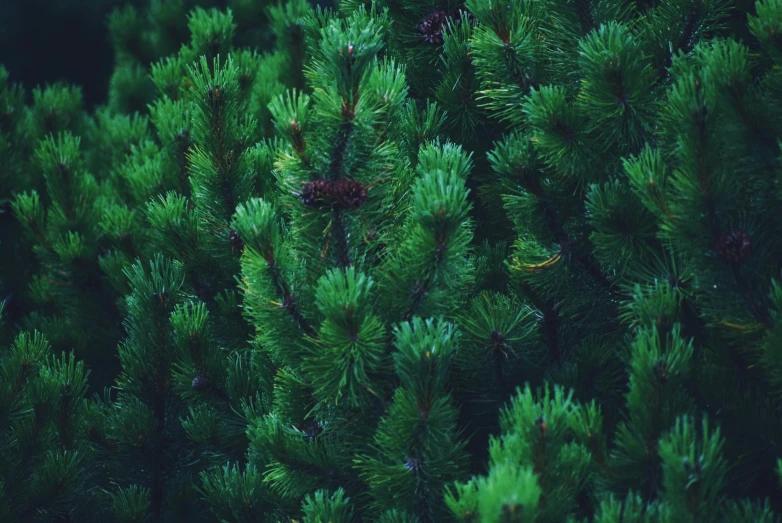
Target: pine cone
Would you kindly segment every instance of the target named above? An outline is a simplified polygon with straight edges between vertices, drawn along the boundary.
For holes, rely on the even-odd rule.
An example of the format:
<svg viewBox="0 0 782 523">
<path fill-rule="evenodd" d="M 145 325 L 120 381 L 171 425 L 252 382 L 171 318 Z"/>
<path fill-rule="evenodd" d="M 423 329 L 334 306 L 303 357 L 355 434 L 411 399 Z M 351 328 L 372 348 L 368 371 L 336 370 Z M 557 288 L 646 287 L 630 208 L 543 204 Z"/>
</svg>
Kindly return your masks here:
<svg viewBox="0 0 782 523">
<path fill-rule="evenodd" d="M 192 388 L 198 392 L 202 392 L 209 388 L 209 381 L 207 377 L 202 375 L 198 375 L 193 379 L 192 384 Z"/>
<path fill-rule="evenodd" d="M 330 180 L 316 180 L 304 184 L 299 194 L 302 204 L 307 206 L 318 207 L 322 206 L 327 200 L 330 189 Z"/>
<path fill-rule="evenodd" d="M 315 438 L 322 433 L 323 429 L 318 421 L 312 419 L 305 422 L 303 427 L 303 431 L 307 436 L 311 440 Z"/>
<path fill-rule="evenodd" d="M 239 235 L 236 231 L 231 231 L 230 236 L 230 240 L 232 247 L 233 251 L 241 251 L 244 246 L 244 244 Z"/>
<path fill-rule="evenodd" d="M 334 203 L 338 206 L 345 209 L 354 209 L 359 207 L 366 201 L 367 195 L 367 189 L 359 182 L 354 180 L 340 179 L 333 183 L 331 195 Z"/>
<path fill-rule="evenodd" d="M 751 247 L 751 238 L 746 232 L 739 230 L 734 230 L 721 235 L 717 243 L 717 253 L 727 262 L 733 264 L 737 264 L 743 261 L 749 256 Z"/>
<path fill-rule="evenodd" d="M 336 180 L 317 180 L 309 182 L 304 185 L 299 193 L 299 197 L 303 205 L 314 207 L 321 207 L 325 205 L 330 205 L 345 209 L 354 209 L 359 207 L 366 201 L 367 195 L 367 189 L 363 184 L 355 180 L 343 179 Z"/>
<path fill-rule="evenodd" d="M 417 470 L 421 467 L 422 463 L 418 458 L 414 457 L 408 457 L 406 462 L 405 463 L 405 468 L 408 470 L 412 471 Z"/>
<path fill-rule="evenodd" d="M 443 27 L 447 20 L 447 14 L 443 11 L 435 11 L 426 17 L 418 26 L 418 33 L 425 42 L 431 45 L 442 45 L 444 41 L 443 34 Z"/>
</svg>

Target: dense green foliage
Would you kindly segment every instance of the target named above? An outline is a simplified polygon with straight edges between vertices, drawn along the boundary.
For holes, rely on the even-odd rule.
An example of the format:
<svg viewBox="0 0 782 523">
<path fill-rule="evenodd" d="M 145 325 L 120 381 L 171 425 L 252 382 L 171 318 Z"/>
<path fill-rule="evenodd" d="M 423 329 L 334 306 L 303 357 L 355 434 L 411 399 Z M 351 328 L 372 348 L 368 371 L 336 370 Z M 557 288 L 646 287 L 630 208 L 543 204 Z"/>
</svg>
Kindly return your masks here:
<svg viewBox="0 0 782 523">
<path fill-rule="evenodd" d="M 0 367 L 0 521 L 438 522 L 778 522 L 782 513 L 782 333 L 782 229 L 777 218 L 782 210 L 782 0 L 700 1 L 431 0 L 342 1 L 334 11 L 311 7 L 305 0 L 233 1 L 226 7 L 149 0 L 117 9 L 108 21 L 117 60 L 106 106 L 87 113 L 78 87 L 55 83 L 26 93 L 0 68 L 0 229 L 2 309 Z"/>
</svg>

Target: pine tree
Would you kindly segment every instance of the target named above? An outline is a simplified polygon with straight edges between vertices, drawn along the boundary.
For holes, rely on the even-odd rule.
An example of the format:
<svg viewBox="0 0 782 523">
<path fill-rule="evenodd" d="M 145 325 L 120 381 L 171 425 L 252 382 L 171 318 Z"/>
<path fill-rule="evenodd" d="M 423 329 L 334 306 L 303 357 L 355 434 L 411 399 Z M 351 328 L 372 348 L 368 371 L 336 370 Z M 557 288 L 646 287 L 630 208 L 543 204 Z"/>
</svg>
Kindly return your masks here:
<svg viewBox="0 0 782 523">
<path fill-rule="evenodd" d="M 614 495 L 633 503 L 653 519 L 746 521 L 772 517 L 762 498 L 773 499 L 778 483 L 770 466 L 778 457 L 773 442 L 778 431 L 774 386 L 762 372 L 774 351 L 765 332 L 772 332 L 773 290 L 778 273 L 775 236 L 776 180 L 779 174 L 778 128 L 775 123 L 778 68 L 769 36 L 779 22 L 776 3 L 757 2 L 757 15 L 749 14 L 750 43 L 768 54 L 753 61 L 748 46 L 724 36 L 731 6 L 721 2 L 652 7 L 605 3 L 586 10 L 556 2 L 519 3 L 505 10 L 489 2 L 466 3 L 477 23 L 469 36 L 456 28 L 445 37 L 467 40 L 478 85 L 473 95 L 479 109 L 510 128 L 488 156 L 495 178 L 482 186 L 482 198 L 501 202 L 516 234 L 508 267 L 515 288 L 539 317 L 539 340 L 545 351 L 540 373 L 532 378 L 568 386 L 582 402 L 599 397 L 608 442 L 599 442 L 602 431 L 582 424 L 568 437 L 589 449 L 597 466 L 578 506 L 588 515 L 597 502 L 610 521 Z M 512 482 L 530 470 L 508 468 L 491 445 L 492 467 L 485 482 L 467 484 L 448 502 L 464 520 L 562 520 L 549 514 L 558 495 L 547 490 L 545 478 L 567 462 L 564 456 L 535 473 L 541 498 L 513 498 Z M 550 421 L 531 412 L 513 429 L 506 424 L 502 431 L 513 434 Z M 729 500 L 749 495 L 761 505 L 739 504 Z M 483 500 L 508 492 L 506 501 L 481 505 Z M 718 419 L 722 430 L 706 427 L 706 416 Z M 724 482 L 726 463 L 731 463 L 733 482 Z M 519 514 L 499 515 L 518 504 Z"/>
<path fill-rule="evenodd" d="M 91 452 L 84 433 L 88 373 L 81 362 L 77 362 L 73 353 L 56 355 L 47 340 L 39 332 L 18 334 L 10 348 L 0 353 L 0 518 L 6 522 L 60 521 L 77 519 L 90 522 L 94 517 L 91 490 L 93 479 L 91 472 Z"/>
<path fill-rule="evenodd" d="M 129 253 L 114 251 L 103 269 L 118 286 L 129 280 L 130 294 L 125 308 L 127 337 L 118 350 L 123 370 L 116 390 L 95 407 L 93 441 L 107 463 L 106 480 L 117 486 L 109 491 L 108 510 L 119 518 L 150 518 L 154 521 L 207 518 L 209 514 L 196 491 L 198 473 L 229 461 L 239 461 L 247 448 L 245 416 L 261 403 L 270 366 L 261 353 L 253 350 L 241 312 L 241 297 L 234 288 L 243 242 L 229 222 L 240 204 L 267 190 L 269 144 L 263 143 L 263 97 L 271 96 L 267 88 L 284 89 L 286 72 L 295 65 L 295 55 L 277 49 L 260 56 L 253 51 L 233 47 L 234 23 L 230 12 L 195 10 L 189 18 L 191 37 L 174 58 L 168 57 L 151 65 L 151 77 L 159 96 L 150 106 L 150 119 L 156 138 L 139 147 L 119 168 L 117 180 L 132 197 L 126 206 L 140 217 L 138 227 L 144 234 L 149 251 L 164 253 L 148 266 L 143 253 L 131 267 Z M 269 10 L 281 32 L 294 23 L 304 4 L 294 1 Z"/>
<path fill-rule="evenodd" d="M 123 371 L 118 380 L 116 397 L 107 397 L 104 403 L 95 405 L 90 429 L 91 439 L 102 456 L 101 463 L 106 479 L 116 487 L 110 491 L 115 518 L 122 520 L 151 516 L 155 521 L 164 516 L 176 520 L 197 520 L 204 509 L 193 492 L 193 479 L 199 470 L 219 461 L 232 439 L 241 449 L 243 428 L 215 416 L 215 407 L 224 407 L 230 393 L 225 388 L 226 361 L 220 347 L 216 345 L 210 331 L 209 313 L 204 304 L 191 299 L 183 292 L 184 270 L 180 264 L 157 256 L 147 269 L 138 262 L 127 271 L 132 291 L 127 300 L 126 338 L 119 347 L 119 356 Z M 144 501 L 142 506 L 125 502 L 132 495 Z"/>
<path fill-rule="evenodd" d="M 427 140 L 411 144 L 403 131 L 436 138 L 438 118 L 434 108 L 408 102 L 404 69 L 382 54 L 388 29 L 386 14 L 361 8 L 345 19 L 326 14 L 307 20 L 312 61 L 307 70 L 312 96 L 293 89 L 270 104 L 276 127 L 285 140 L 276 149 L 277 197 L 254 198 L 239 208 L 233 223 L 244 243 L 242 278 L 245 312 L 256 329 L 258 347 L 275 367 L 273 392 L 263 410 L 250 419 L 248 470 L 243 474 L 236 468 L 205 477 L 212 499 L 232 481 L 236 490 L 250 480 L 250 470 L 265 470 L 267 494 L 258 490 L 253 505 L 304 513 L 322 520 L 349 499 L 360 513 L 383 513 L 406 506 L 424 521 L 435 521 L 445 514 L 441 491 L 446 482 L 463 476 L 466 458 L 456 422 L 458 413 L 448 393 L 449 371 L 459 339 L 453 325 L 453 312 L 470 291 L 473 268 L 467 249 L 472 236 L 465 180 L 470 170 L 470 158 L 455 145 Z M 389 491 L 386 486 L 391 476 L 397 489 Z"/>
<path fill-rule="evenodd" d="M 23 296 L 37 306 L 21 320 L 25 329 L 43 332 L 57 350 L 75 348 L 78 356 L 89 365 L 107 369 L 109 375 L 117 370 L 111 358 L 120 335 L 118 328 L 121 313 L 115 305 L 118 297 L 101 277 L 99 258 L 102 250 L 115 239 L 121 241 L 121 236 L 105 238 L 103 230 L 109 222 L 129 235 L 129 218 L 112 212 L 104 214 L 119 198 L 105 173 L 122 153 L 115 153 L 115 158 L 104 158 L 99 149 L 109 147 L 109 137 L 98 137 L 102 126 L 113 124 L 108 119 L 92 120 L 83 113 L 80 90 L 62 85 L 56 85 L 33 91 L 34 102 L 27 112 L 26 131 L 35 145 L 21 168 L 27 176 L 27 186 L 19 187 L 11 202 L 11 209 L 34 256 L 34 272 L 21 275 L 22 281 L 29 280 L 29 291 Z M 121 131 L 143 135 L 145 127 L 133 125 L 132 119 L 118 117 Z"/>
</svg>

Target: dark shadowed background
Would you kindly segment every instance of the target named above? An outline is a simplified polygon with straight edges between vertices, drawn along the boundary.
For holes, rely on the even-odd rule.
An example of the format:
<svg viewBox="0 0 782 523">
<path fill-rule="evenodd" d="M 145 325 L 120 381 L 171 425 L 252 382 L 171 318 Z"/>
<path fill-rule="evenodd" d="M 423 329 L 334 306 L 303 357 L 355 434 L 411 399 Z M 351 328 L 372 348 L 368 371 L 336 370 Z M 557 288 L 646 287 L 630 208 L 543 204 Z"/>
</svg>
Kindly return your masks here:
<svg viewBox="0 0 782 523">
<path fill-rule="evenodd" d="M 86 105 L 91 106 L 102 103 L 106 100 L 108 84 L 113 65 L 113 54 L 106 26 L 107 17 L 114 7 L 125 4 L 146 5 L 147 0 L 0 0 L 0 62 L 10 73 L 12 81 L 22 82 L 28 90 L 38 85 L 59 80 L 82 85 Z M 199 3 L 224 8 L 227 0 L 213 0 Z M 326 6 L 334 4 L 331 0 L 312 2 Z"/>
</svg>

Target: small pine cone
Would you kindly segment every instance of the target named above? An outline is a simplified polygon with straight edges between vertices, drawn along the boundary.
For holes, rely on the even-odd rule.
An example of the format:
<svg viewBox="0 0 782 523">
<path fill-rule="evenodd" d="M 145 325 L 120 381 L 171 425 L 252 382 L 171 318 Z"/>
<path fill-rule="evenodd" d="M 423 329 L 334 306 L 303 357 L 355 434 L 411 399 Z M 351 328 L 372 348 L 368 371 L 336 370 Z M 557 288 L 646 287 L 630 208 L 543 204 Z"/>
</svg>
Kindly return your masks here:
<svg viewBox="0 0 782 523">
<path fill-rule="evenodd" d="M 442 45 L 444 41 L 443 34 L 443 26 L 445 25 L 447 18 L 447 14 L 443 11 L 434 11 L 420 22 L 418 26 L 417 31 L 421 38 L 427 43 L 431 45 Z"/>
<path fill-rule="evenodd" d="M 334 203 L 339 207 L 345 209 L 354 209 L 359 207 L 366 201 L 367 195 L 367 191 L 363 184 L 355 180 L 339 179 L 333 183 L 331 195 Z"/>
<path fill-rule="evenodd" d="M 669 367 L 665 361 L 661 360 L 654 366 L 653 370 L 656 377 L 660 383 L 665 384 L 668 382 L 670 375 Z"/>
<path fill-rule="evenodd" d="M 209 388 L 210 383 L 207 377 L 202 375 L 198 375 L 193 379 L 192 384 L 192 388 L 198 392 L 202 392 Z"/>
<path fill-rule="evenodd" d="M 307 437 L 311 440 L 315 438 L 322 433 L 323 429 L 320 424 L 317 420 L 308 420 L 305 424 L 303 430 Z"/>
<path fill-rule="evenodd" d="M 230 236 L 230 240 L 232 247 L 233 251 L 241 251 L 244 246 L 244 244 L 239 235 L 236 231 L 231 231 Z"/>
<path fill-rule="evenodd" d="M 320 207 L 327 204 L 333 205 L 339 208 L 348 209 L 354 209 L 359 207 L 366 201 L 367 195 L 366 187 L 358 181 L 345 179 L 339 179 L 335 181 L 329 180 L 316 180 L 305 184 L 299 193 L 299 197 L 303 205 L 314 207 Z"/>
<path fill-rule="evenodd" d="M 727 262 L 731 264 L 737 264 L 743 261 L 749 256 L 751 247 L 751 238 L 746 232 L 738 230 L 735 230 L 722 234 L 718 240 L 717 245 L 717 253 Z"/>
<path fill-rule="evenodd" d="M 421 467 L 422 463 L 422 461 L 415 457 L 408 457 L 405 463 L 405 468 L 408 470 L 412 471 L 417 470 Z"/>
<path fill-rule="evenodd" d="M 299 194 L 302 204 L 306 206 L 319 207 L 323 205 L 328 200 L 331 189 L 329 180 L 316 180 L 304 184 Z"/>
<path fill-rule="evenodd" d="M 493 346 L 505 346 L 507 341 L 505 335 L 501 332 L 495 329 L 491 331 L 490 336 L 491 341 Z"/>
</svg>

